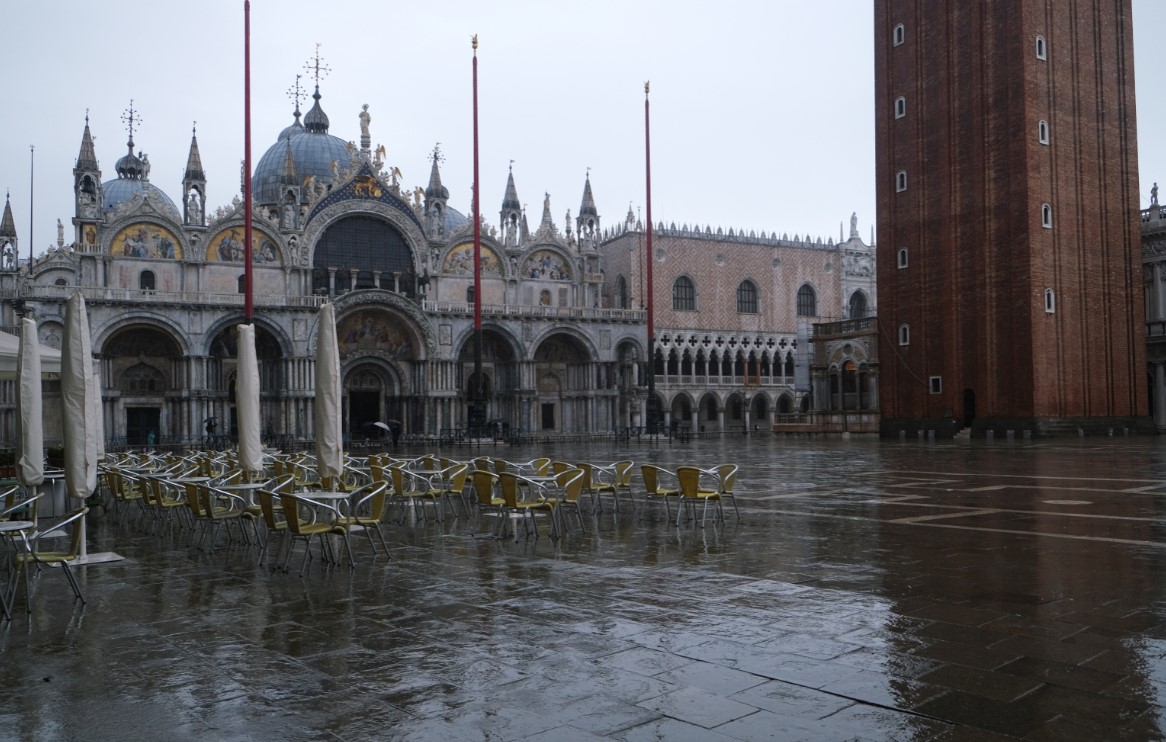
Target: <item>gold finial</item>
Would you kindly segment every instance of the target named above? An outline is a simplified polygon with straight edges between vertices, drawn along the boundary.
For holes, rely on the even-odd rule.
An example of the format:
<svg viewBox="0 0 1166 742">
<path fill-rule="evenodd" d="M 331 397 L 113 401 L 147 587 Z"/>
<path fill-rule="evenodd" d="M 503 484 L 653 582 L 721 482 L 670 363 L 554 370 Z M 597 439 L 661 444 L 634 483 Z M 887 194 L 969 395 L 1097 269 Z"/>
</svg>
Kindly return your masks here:
<svg viewBox="0 0 1166 742">
<path fill-rule="evenodd" d="M 472 47 L 474 51 L 476 57 L 476 51 L 478 47 L 478 37 L 475 33 L 472 37 Z"/>
<path fill-rule="evenodd" d="M 646 97 L 649 93 L 650 83 L 650 81 L 646 81 L 644 84 L 644 89 Z"/>
</svg>

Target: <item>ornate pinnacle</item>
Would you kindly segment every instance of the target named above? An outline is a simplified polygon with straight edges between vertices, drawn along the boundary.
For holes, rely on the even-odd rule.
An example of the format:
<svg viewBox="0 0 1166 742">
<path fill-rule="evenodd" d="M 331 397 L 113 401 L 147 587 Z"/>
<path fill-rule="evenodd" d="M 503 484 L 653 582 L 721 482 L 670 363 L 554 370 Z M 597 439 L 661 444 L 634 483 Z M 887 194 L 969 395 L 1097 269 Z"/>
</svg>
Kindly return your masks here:
<svg viewBox="0 0 1166 742">
<path fill-rule="evenodd" d="M 318 88 L 320 80 L 328 74 L 331 70 L 322 60 L 319 52 L 321 44 L 317 43 L 314 58 L 305 63 L 305 70 L 312 75 Z"/>
<path fill-rule="evenodd" d="M 306 93 L 301 89 L 300 84 L 301 75 L 297 74 L 295 77 L 295 84 L 287 90 L 288 97 L 294 101 L 296 111 L 299 110 L 301 98 L 306 97 Z"/>
<path fill-rule="evenodd" d="M 133 147 L 133 132 L 135 124 L 141 125 L 142 121 L 137 111 L 133 107 L 133 99 L 131 99 L 129 107 L 122 115 L 121 118 L 127 125 L 129 136 L 129 146 Z"/>
</svg>

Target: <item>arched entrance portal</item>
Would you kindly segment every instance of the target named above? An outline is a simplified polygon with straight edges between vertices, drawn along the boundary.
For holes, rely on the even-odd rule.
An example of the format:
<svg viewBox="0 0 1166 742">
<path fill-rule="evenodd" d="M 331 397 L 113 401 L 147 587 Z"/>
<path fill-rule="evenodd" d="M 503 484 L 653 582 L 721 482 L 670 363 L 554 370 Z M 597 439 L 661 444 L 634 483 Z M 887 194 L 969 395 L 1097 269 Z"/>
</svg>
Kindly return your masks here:
<svg viewBox="0 0 1166 742">
<path fill-rule="evenodd" d="M 111 415 L 106 417 L 107 435 L 113 442 L 133 446 L 160 444 L 165 437 L 182 435 L 185 426 L 180 401 L 181 392 L 173 388 L 170 381 L 180 363 L 181 353 L 177 341 L 164 330 L 151 326 L 137 325 L 118 330 L 105 344 L 101 351 L 103 358 L 103 376 L 106 386 L 117 391 Z"/>
<path fill-rule="evenodd" d="M 540 343 L 535 353 L 535 374 L 537 393 L 533 414 L 534 429 L 545 431 L 564 431 L 579 432 L 591 429 L 591 413 L 586 393 L 591 383 L 588 374 L 590 366 L 590 354 L 581 341 L 570 334 L 559 332 L 548 337 Z"/>
<path fill-rule="evenodd" d="M 216 435 L 236 438 L 238 423 L 236 396 L 238 337 L 237 325 L 233 323 L 222 328 L 214 337 L 211 344 L 208 371 L 208 386 L 212 397 L 205 416 L 199 424 L 205 424 L 205 418 L 212 417 L 216 419 Z M 282 376 L 282 353 L 278 341 L 266 327 L 257 324 L 255 334 L 256 354 L 259 366 L 260 386 L 260 416 L 263 439 L 270 439 L 286 429 L 279 401 L 280 393 L 284 387 Z"/>
<path fill-rule="evenodd" d="M 343 375 L 345 422 L 344 429 L 353 440 L 375 436 L 375 422 L 400 421 L 403 433 L 423 432 L 425 428 L 425 401 L 418 398 L 410 383 L 412 365 L 421 359 L 424 346 L 413 322 L 405 316 L 389 308 L 379 307 L 363 307 L 350 312 L 337 319 L 337 336 Z"/>
<path fill-rule="evenodd" d="M 490 424 L 509 428 L 520 426 L 520 412 L 517 392 L 519 388 L 519 371 L 512 343 L 505 335 L 492 328 L 482 328 L 482 375 L 480 388 L 474 372 L 475 339 L 472 334 L 466 338 L 458 357 L 458 365 L 460 373 L 460 387 L 466 403 L 462 418 L 467 424 L 470 418 L 470 404 L 480 390 L 485 404 L 485 419 Z"/>
</svg>

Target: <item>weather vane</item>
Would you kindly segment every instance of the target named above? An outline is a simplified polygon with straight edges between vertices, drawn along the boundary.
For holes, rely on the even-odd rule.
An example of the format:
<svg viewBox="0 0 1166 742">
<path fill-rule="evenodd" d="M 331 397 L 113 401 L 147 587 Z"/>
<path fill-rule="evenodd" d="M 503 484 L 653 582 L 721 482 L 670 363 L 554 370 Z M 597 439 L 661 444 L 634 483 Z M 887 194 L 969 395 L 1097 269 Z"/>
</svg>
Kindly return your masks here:
<svg viewBox="0 0 1166 742">
<path fill-rule="evenodd" d="M 133 99 L 131 99 L 129 107 L 122 115 L 121 118 L 127 125 L 131 147 L 133 140 L 133 133 L 135 124 L 140 125 L 142 121 L 141 117 L 133 107 Z"/>
<path fill-rule="evenodd" d="M 295 82 L 293 86 L 287 90 L 288 97 L 294 101 L 296 111 L 298 111 L 300 107 L 300 102 L 302 97 L 306 97 L 300 86 L 300 82 L 302 75 L 298 74 L 295 77 Z"/>
<path fill-rule="evenodd" d="M 316 84 L 318 87 L 321 78 L 326 76 L 331 70 L 321 59 L 319 51 L 321 45 L 317 42 L 314 58 L 305 63 L 305 70 L 313 75 Z"/>
<path fill-rule="evenodd" d="M 440 142 L 436 142 L 431 157 L 434 162 L 444 162 L 445 158 L 440 151 Z"/>
</svg>

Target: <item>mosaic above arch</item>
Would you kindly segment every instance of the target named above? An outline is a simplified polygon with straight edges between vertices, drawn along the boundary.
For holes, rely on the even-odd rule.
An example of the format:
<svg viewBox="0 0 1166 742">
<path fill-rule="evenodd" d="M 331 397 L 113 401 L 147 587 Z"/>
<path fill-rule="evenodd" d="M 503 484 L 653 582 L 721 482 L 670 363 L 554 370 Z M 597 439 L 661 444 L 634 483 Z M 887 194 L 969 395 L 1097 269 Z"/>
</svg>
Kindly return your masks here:
<svg viewBox="0 0 1166 742">
<path fill-rule="evenodd" d="M 208 242 L 206 260 L 239 263 L 244 262 L 244 227 L 231 227 L 221 231 Z M 252 229 L 252 264 L 282 264 L 279 248 L 276 242 L 263 231 Z"/>
<path fill-rule="evenodd" d="M 549 250 L 538 250 L 530 255 L 523 263 L 522 276 L 534 279 L 565 280 L 571 280 L 571 272 L 567 262 L 556 252 Z"/>
<path fill-rule="evenodd" d="M 394 358 L 407 358 L 413 355 L 412 341 L 408 334 L 400 329 L 401 320 L 377 309 L 363 309 L 343 317 L 337 324 L 337 334 L 339 350 L 342 354 L 364 351 L 375 351 Z"/>
<path fill-rule="evenodd" d="M 474 246 L 472 242 L 460 244 L 449 251 L 445 259 L 442 270 L 444 273 L 456 275 L 472 275 L 474 264 Z M 481 245 L 481 275 L 486 276 L 500 277 L 502 273 L 502 264 L 498 255 L 493 249 L 486 245 Z"/>
<path fill-rule="evenodd" d="M 139 258 L 181 260 L 183 256 L 181 244 L 176 236 L 168 230 L 152 223 L 136 223 L 123 228 L 113 239 L 110 246 L 110 254 L 115 256 Z"/>
</svg>

